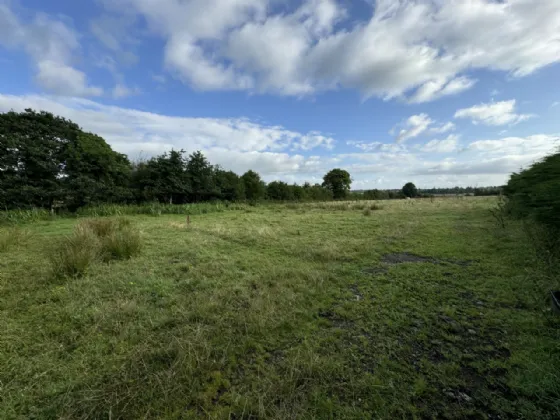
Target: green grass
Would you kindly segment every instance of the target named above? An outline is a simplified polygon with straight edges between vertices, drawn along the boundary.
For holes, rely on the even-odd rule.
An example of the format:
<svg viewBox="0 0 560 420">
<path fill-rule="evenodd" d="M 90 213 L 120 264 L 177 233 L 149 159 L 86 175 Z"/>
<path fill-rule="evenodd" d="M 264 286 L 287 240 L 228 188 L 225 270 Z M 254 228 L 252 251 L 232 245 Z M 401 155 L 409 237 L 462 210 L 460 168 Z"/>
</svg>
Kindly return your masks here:
<svg viewBox="0 0 560 420">
<path fill-rule="evenodd" d="M 188 227 L 182 215 L 132 216 L 130 225 L 141 230 L 143 252 L 125 260 L 91 264 L 83 277 L 52 281 L 47 263 L 51 245 L 74 232 L 76 219 L 41 220 L 25 226 L 31 232 L 24 246 L 8 247 L 0 256 L 0 418 L 7 419 L 271 418 L 284 419 L 502 418 L 549 419 L 560 418 L 560 318 L 550 313 L 546 290 L 560 287 L 558 279 L 540 267 L 521 227 L 514 223 L 499 229 L 488 209 L 496 203 L 492 198 L 384 201 L 376 210 L 368 203 L 318 203 L 249 207 L 192 216 Z"/>
</svg>

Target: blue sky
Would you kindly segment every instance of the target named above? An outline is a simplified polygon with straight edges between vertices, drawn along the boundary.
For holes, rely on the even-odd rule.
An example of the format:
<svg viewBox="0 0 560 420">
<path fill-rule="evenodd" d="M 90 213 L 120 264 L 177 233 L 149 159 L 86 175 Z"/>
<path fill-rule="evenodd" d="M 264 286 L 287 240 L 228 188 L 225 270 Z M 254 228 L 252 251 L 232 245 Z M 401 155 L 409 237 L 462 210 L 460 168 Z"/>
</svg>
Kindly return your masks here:
<svg viewBox="0 0 560 420">
<path fill-rule="evenodd" d="M 506 181 L 509 174 L 560 147 L 560 2 L 556 0 L 303 0 L 49 0 L 0 0 L 0 112 L 30 108 L 46 110 L 72 119 L 86 129 L 102 135 L 115 149 L 137 160 L 172 149 L 202 150 L 212 162 L 240 173 L 253 168 L 268 181 L 280 179 L 292 182 L 319 182 L 326 170 L 339 166 L 351 172 L 355 188 L 397 188 L 411 180 L 421 187 L 498 185 Z"/>
</svg>

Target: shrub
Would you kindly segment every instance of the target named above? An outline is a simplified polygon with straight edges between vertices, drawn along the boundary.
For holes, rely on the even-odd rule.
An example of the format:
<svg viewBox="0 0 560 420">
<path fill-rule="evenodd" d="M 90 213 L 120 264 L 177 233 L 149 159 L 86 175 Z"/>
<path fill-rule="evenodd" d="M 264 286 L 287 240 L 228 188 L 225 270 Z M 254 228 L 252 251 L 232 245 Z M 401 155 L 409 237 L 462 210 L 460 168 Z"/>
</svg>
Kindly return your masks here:
<svg viewBox="0 0 560 420">
<path fill-rule="evenodd" d="M 95 233 L 85 225 L 78 224 L 72 234 L 61 239 L 59 243 L 55 246 L 49 254 L 49 259 L 54 277 L 80 277 L 86 274 L 89 268 L 100 256 L 100 245 L 99 240 Z"/>
<path fill-rule="evenodd" d="M 370 216 L 371 214 L 371 210 L 369 208 L 365 208 L 363 212 L 364 216 Z"/>
</svg>

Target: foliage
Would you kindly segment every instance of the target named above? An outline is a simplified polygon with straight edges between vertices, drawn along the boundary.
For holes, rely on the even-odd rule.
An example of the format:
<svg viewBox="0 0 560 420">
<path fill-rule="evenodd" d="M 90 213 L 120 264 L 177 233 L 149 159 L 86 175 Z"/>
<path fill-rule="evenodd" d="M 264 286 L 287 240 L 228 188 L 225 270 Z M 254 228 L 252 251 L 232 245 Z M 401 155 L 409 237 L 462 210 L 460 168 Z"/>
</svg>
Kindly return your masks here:
<svg viewBox="0 0 560 420">
<path fill-rule="evenodd" d="M 510 209 L 513 215 L 522 218 L 527 218 L 547 226 L 560 232 L 560 152 L 544 158 L 527 169 L 520 172 L 512 174 L 504 190 L 504 194 L 508 197 Z"/>
<path fill-rule="evenodd" d="M 62 203 L 71 210 L 89 203 L 115 201 L 121 201 L 127 196 L 129 163 L 124 155 L 114 152 L 101 137 L 84 132 L 74 123 L 46 112 L 38 113 L 30 110 L 21 113 L 9 112 L 0 115 L 0 192 L 0 207 L 9 209 L 52 208 Z"/>
<path fill-rule="evenodd" d="M 245 195 L 247 200 L 254 202 L 258 201 L 264 198 L 266 189 L 265 183 L 262 181 L 260 175 L 253 171 L 249 170 L 241 176 L 245 189 Z"/>
<path fill-rule="evenodd" d="M 330 171 L 324 176 L 323 181 L 323 187 L 331 191 L 334 199 L 342 199 L 346 197 L 349 193 L 352 180 L 349 173 L 342 169 L 337 168 Z"/>
<path fill-rule="evenodd" d="M 405 197 L 413 198 L 418 196 L 418 190 L 416 186 L 411 182 L 408 182 L 403 186 L 402 191 Z"/>
</svg>

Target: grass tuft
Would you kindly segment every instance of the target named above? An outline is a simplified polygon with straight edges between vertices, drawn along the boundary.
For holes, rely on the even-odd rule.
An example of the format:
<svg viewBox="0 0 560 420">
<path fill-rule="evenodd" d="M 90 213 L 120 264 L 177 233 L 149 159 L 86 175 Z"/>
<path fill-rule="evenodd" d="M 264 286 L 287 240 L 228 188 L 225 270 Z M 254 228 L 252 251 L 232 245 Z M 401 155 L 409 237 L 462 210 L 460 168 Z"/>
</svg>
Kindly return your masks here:
<svg viewBox="0 0 560 420">
<path fill-rule="evenodd" d="M 95 233 L 85 225 L 78 224 L 71 235 L 62 238 L 59 242 L 48 255 L 51 265 L 53 276 L 57 278 L 66 277 L 82 277 L 87 273 L 90 267 L 100 256 L 100 245 L 99 240 Z"/>
<path fill-rule="evenodd" d="M 140 253 L 142 246 L 142 240 L 139 232 L 131 226 L 130 220 L 123 218 L 115 219 L 86 219 L 79 222 L 71 235 L 64 237 L 49 254 L 52 269 L 54 277 L 81 277 L 87 273 L 91 265 L 98 261 L 124 260 L 132 258 Z"/>
<path fill-rule="evenodd" d="M 126 260 L 138 255 L 141 251 L 142 247 L 142 242 L 140 234 L 138 231 L 130 227 L 125 227 L 114 231 L 107 235 L 101 238 L 101 253 L 104 261 L 117 260 Z"/>
<path fill-rule="evenodd" d="M 0 228 L 0 252 L 6 252 L 11 248 L 22 244 L 26 241 L 29 235 L 28 231 L 26 231 L 18 227 L 12 227 L 10 228 Z"/>
<path fill-rule="evenodd" d="M 371 209 L 369 208 L 365 208 L 363 212 L 364 216 L 370 216 L 371 214 Z"/>
</svg>

